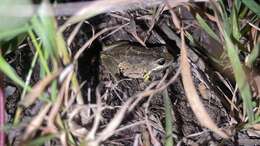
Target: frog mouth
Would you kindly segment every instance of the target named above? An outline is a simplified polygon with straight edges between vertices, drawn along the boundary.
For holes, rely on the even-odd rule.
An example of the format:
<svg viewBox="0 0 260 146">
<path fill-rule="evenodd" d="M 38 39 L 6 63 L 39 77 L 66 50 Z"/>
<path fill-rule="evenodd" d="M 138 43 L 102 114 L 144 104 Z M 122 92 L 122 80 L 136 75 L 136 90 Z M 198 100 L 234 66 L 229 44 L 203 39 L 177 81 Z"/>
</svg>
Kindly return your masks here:
<svg viewBox="0 0 260 146">
<path fill-rule="evenodd" d="M 127 76 L 131 78 L 143 78 L 143 76 L 139 73 L 130 73 L 126 75 L 123 76 Z"/>
</svg>

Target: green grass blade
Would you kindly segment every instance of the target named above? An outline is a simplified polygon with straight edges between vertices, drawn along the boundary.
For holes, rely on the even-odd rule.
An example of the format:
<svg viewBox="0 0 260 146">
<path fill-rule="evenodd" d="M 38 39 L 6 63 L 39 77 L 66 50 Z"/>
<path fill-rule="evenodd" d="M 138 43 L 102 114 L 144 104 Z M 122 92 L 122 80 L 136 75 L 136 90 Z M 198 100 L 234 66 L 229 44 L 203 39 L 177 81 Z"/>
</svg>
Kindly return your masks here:
<svg viewBox="0 0 260 146">
<path fill-rule="evenodd" d="M 22 87 L 25 87 L 26 85 L 24 81 L 17 75 L 15 71 L 5 60 L 1 54 L 0 56 L 0 70 L 14 82 L 18 85 Z"/>
<path fill-rule="evenodd" d="M 235 78 L 237 84 L 241 95 L 243 100 L 243 103 L 244 113 L 245 111 L 247 115 L 250 123 L 254 121 L 253 103 L 251 99 L 252 96 L 249 84 L 248 84 L 246 76 L 239 59 L 237 51 L 238 50 L 236 45 L 234 45 L 229 36 L 224 29 L 224 37 L 226 45 L 227 53 L 229 57 L 233 70 Z"/>
<path fill-rule="evenodd" d="M 27 90 L 29 87 L 29 86 L 31 79 L 34 67 L 35 67 L 37 61 L 38 55 L 40 53 L 36 52 L 34 56 L 29 70 L 26 78 L 25 87 L 22 92 L 21 97 L 21 101 L 23 99 L 25 95 Z"/>
<path fill-rule="evenodd" d="M 233 6 L 231 14 L 232 21 L 231 25 L 232 27 L 232 31 L 233 37 L 237 40 L 239 40 L 241 36 L 240 30 L 238 22 L 238 16 L 237 11 L 235 6 Z"/>
<path fill-rule="evenodd" d="M 243 3 L 252 11 L 258 16 L 259 19 L 260 16 L 260 6 L 256 1 L 252 0 L 242 0 Z"/>
<path fill-rule="evenodd" d="M 46 143 L 46 142 L 51 140 L 51 139 L 55 138 L 55 135 L 51 134 L 51 135 L 42 136 L 33 140 L 32 140 L 25 145 L 30 146 L 41 146 Z"/>
<path fill-rule="evenodd" d="M 241 8 L 242 2 L 240 0 L 236 0 L 235 2 L 234 0 L 234 5 L 233 5 L 238 11 L 239 13 Z"/>
<path fill-rule="evenodd" d="M 54 17 L 47 14 L 51 13 L 51 10 L 47 2 L 43 2 L 40 7 L 39 10 L 38 16 L 33 18 L 32 21 L 33 28 L 34 30 L 40 38 L 43 44 L 44 49 L 43 50 L 45 60 L 48 60 L 50 56 L 52 58 L 57 58 L 57 53 L 56 34 L 56 25 Z"/>
<path fill-rule="evenodd" d="M 216 34 L 209 26 L 199 14 L 197 12 L 196 17 L 196 18 L 198 22 L 202 29 L 203 29 L 214 39 L 219 42 L 220 42 L 220 40 L 218 36 Z"/>
<path fill-rule="evenodd" d="M 218 9 L 220 14 L 221 14 L 221 17 L 224 22 L 227 22 L 228 20 L 228 15 L 226 10 L 226 6 L 223 1 L 224 0 L 220 0 L 222 1 L 219 1 L 219 6 L 220 4 L 221 9 Z"/>
<path fill-rule="evenodd" d="M 41 67 L 42 65 L 41 70 L 43 69 L 45 74 L 46 73 L 48 74 L 50 73 L 50 69 L 49 69 L 47 61 L 44 57 L 43 52 L 42 52 L 40 43 L 38 43 L 37 39 L 36 41 L 36 36 L 34 34 L 31 29 L 28 31 L 28 32 L 33 44 L 35 48 L 37 53 L 39 53 L 40 66 L 41 64 Z"/>
<path fill-rule="evenodd" d="M 0 24 L 0 40 L 8 41 L 20 33 L 25 32 L 27 28 L 26 27 L 27 22 L 31 19 L 31 17 L 33 14 L 33 7 L 31 3 L 31 0 L 1 0 L 0 7 L 0 19 L 1 17 Z M 28 13 L 28 16 L 20 16 L 20 11 L 24 11 L 17 8 L 20 6 L 23 6 L 21 5 L 26 5 L 27 7 L 26 11 L 31 13 Z"/>
<path fill-rule="evenodd" d="M 50 97 L 53 102 L 55 102 L 57 100 L 58 96 L 58 82 L 55 80 L 54 80 L 51 85 L 51 97 Z"/>
<path fill-rule="evenodd" d="M 172 108 L 171 102 L 169 98 L 167 89 L 166 88 L 163 92 L 164 105 L 165 111 L 165 129 L 166 133 L 165 146 L 173 146 L 174 142 L 173 141 L 172 135 L 173 127 L 172 116 L 171 112 Z"/>
<path fill-rule="evenodd" d="M 20 34 L 27 31 L 29 29 L 28 25 L 25 25 L 25 26 L 17 28 L 4 31 L 0 31 L 0 41 L 7 41 L 11 40 L 11 39 L 19 34 Z"/>
<path fill-rule="evenodd" d="M 245 62 L 247 66 L 251 68 L 253 65 L 253 64 L 259 55 L 260 51 L 260 42 L 257 42 L 257 43 L 250 54 L 247 56 L 246 61 L 247 62 Z"/>
</svg>

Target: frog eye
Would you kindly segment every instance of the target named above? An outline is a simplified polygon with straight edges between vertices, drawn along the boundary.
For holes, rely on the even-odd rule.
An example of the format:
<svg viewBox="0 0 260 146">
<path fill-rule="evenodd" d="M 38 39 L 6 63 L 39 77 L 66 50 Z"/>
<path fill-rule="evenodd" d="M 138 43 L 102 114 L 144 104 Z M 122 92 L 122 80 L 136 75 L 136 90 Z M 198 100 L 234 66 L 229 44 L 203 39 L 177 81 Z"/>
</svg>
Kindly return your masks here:
<svg viewBox="0 0 260 146">
<path fill-rule="evenodd" d="M 127 69 L 128 71 L 128 67 L 126 66 L 121 65 L 119 66 L 118 67 L 119 72 L 124 73 Z"/>
<path fill-rule="evenodd" d="M 165 63 L 165 59 L 163 58 L 161 58 L 157 60 L 157 64 L 160 65 L 164 65 Z"/>
<path fill-rule="evenodd" d="M 117 68 L 119 69 L 119 72 L 124 72 L 124 68 L 122 67 Z"/>
</svg>

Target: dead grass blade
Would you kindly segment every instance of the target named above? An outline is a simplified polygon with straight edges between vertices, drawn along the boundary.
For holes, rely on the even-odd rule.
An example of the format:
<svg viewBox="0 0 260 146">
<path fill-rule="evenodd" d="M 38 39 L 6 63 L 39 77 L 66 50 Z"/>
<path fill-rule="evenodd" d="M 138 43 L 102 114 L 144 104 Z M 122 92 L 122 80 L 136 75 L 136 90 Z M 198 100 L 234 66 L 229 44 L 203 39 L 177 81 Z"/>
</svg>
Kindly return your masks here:
<svg viewBox="0 0 260 146">
<path fill-rule="evenodd" d="M 169 3 L 171 2 L 168 0 L 166 0 L 166 4 L 167 6 L 170 11 L 173 23 L 177 29 L 178 30 L 180 30 L 181 27 L 179 18 L 177 16 L 173 10 L 173 8 L 172 10 L 173 6 L 177 5 L 177 2 L 173 3 Z"/>
<path fill-rule="evenodd" d="M 69 36 L 66 42 L 67 42 L 67 45 L 70 46 L 73 41 L 75 37 L 79 31 L 81 27 L 84 22 L 82 21 L 78 23 L 73 30 Z"/>
<path fill-rule="evenodd" d="M 199 95 L 198 95 L 194 84 L 193 81 L 190 68 L 190 65 L 188 61 L 187 52 L 185 43 L 184 38 L 184 33 L 182 29 L 181 34 L 182 41 L 181 44 L 182 44 L 181 51 L 181 72 L 182 80 L 184 87 L 185 92 L 187 96 L 188 101 L 195 115 L 201 124 L 202 125 L 211 130 L 219 135 L 224 138 L 229 138 L 229 137 L 224 131 L 220 130 L 210 117 L 206 111 L 201 101 L 200 100 Z"/>
<path fill-rule="evenodd" d="M 99 123 L 100 125 L 100 121 L 102 118 L 102 104 L 100 92 L 99 85 L 96 89 L 97 104 L 97 108 L 95 116 L 94 123 L 91 130 L 89 132 L 86 138 L 87 139 L 93 140 L 95 137 L 96 133 L 98 129 Z"/>
<path fill-rule="evenodd" d="M 165 1 L 163 0 L 130 0 L 132 1 L 126 0 L 96 0 L 98 1 L 94 1 L 85 3 L 72 3 L 78 5 L 74 5 L 73 6 L 71 2 L 70 5 L 65 5 L 63 6 L 61 5 L 55 9 L 56 15 L 60 14 L 69 13 L 69 15 L 75 14 L 65 22 L 59 29 L 60 32 L 62 32 L 69 26 L 83 20 L 88 19 L 92 17 L 105 12 L 109 12 L 117 10 L 118 11 L 129 9 L 133 9 L 137 7 L 137 6 L 150 7 L 158 5 L 163 3 Z M 191 1 L 189 0 L 178 0 L 174 1 L 168 1 L 169 5 L 173 7 L 177 5 L 183 3 Z M 200 2 L 207 1 L 209 0 L 193 0 L 193 2 Z M 66 8 L 71 11 L 66 12 L 64 9 L 68 6 L 70 8 Z"/>
<path fill-rule="evenodd" d="M 141 39 L 137 33 L 136 27 L 136 23 L 135 23 L 134 19 L 130 19 L 129 24 L 127 28 L 127 32 L 131 34 L 136 40 L 138 42 L 143 46 L 146 47 L 145 41 Z"/>
<path fill-rule="evenodd" d="M 59 137 L 61 141 L 62 146 L 68 146 L 66 139 L 68 139 L 66 137 L 66 133 L 64 132 L 62 132 Z"/>
<path fill-rule="evenodd" d="M 51 103 L 49 103 L 45 105 L 42 109 L 37 115 L 38 116 L 34 117 L 28 125 L 25 131 L 23 138 L 23 140 L 27 140 L 34 131 L 38 129 L 41 125 L 45 117 L 45 116 L 49 110 L 50 106 L 51 108 Z"/>
<path fill-rule="evenodd" d="M 62 105 L 64 99 L 66 87 L 66 85 L 68 85 L 71 80 L 72 76 L 72 73 L 69 74 L 71 75 L 68 75 L 59 92 L 56 100 L 53 105 L 51 110 L 50 111 L 48 118 L 47 124 L 48 126 L 54 133 L 57 132 L 57 129 L 54 123 L 56 117 L 59 112 L 60 108 Z"/>
<path fill-rule="evenodd" d="M 114 27 L 105 28 L 97 33 L 88 40 L 76 53 L 74 57 L 74 61 L 78 60 L 78 59 L 80 56 L 85 50 L 87 48 L 91 45 L 93 41 L 103 34 L 107 32 L 115 29 L 119 27 L 118 26 L 114 26 Z"/>
<path fill-rule="evenodd" d="M 60 70 L 58 71 L 53 72 L 55 73 L 50 74 L 43 79 L 41 80 L 35 85 L 34 86 L 30 92 L 21 100 L 19 104 L 25 107 L 27 107 L 34 103 L 34 102 L 37 98 L 38 97 L 40 96 L 45 89 L 50 83 L 52 81 L 59 75 L 61 71 Z"/>
</svg>

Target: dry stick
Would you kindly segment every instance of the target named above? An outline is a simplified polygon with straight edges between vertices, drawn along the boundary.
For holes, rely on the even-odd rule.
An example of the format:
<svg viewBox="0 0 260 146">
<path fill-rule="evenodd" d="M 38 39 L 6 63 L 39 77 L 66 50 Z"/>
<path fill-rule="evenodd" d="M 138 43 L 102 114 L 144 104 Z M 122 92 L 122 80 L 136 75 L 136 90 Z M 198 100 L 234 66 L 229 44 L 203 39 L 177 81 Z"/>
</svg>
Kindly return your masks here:
<svg viewBox="0 0 260 146">
<path fill-rule="evenodd" d="M 185 43 L 184 38 L 184 33 L 182 29 L 181 34 L 181 64 L 181 74 L 185 92 L 187 96 L 188 102 L 189 102 L 192 109 L 197 118 L 202 125 L 210 129 L 219 135 L 224 138 L 229 138 L 229 136 L 223 131 L 219 129 L 210 117 L 206 111 L 206 110 L 201 102 L 196 90 L 195 86 L 193 82 L 192 76 L 190 68 L 190 65 L 188 61 L 187 52 Z"/>
</svg>

